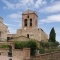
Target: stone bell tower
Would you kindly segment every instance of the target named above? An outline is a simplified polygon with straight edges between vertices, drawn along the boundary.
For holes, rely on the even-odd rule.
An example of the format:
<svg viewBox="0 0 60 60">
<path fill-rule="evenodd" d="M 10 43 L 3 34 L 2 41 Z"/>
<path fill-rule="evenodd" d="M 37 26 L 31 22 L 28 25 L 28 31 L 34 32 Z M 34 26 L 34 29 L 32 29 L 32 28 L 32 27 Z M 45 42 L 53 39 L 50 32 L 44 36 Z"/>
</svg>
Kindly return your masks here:
<svg viewBox="0 0 60 60">
<path fill-rule="evenodd" d="M 36 12 L 29 10 L 28 10 L 22 13 L 22 29 L 26 30 L 35 29 L 37 28 L 37 23 L 38 17 L 36 13 Z"/>
</svg>

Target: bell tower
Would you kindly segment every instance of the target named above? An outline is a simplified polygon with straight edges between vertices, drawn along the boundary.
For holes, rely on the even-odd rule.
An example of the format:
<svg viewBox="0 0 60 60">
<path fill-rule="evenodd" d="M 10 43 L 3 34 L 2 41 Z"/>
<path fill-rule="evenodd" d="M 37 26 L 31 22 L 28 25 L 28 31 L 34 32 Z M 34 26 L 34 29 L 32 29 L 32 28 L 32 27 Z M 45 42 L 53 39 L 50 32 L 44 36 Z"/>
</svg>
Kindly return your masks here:
<svg viewBox="0 0 60 60">
<path fill-rule="evenodd" d="M 38 17 L 36 13 L 36 12 L 29 10 L 28 10 L 22 13 L 22 29 L 26 30 L 35 29 L 37 28 L 37 23 Z"/>
</svg>

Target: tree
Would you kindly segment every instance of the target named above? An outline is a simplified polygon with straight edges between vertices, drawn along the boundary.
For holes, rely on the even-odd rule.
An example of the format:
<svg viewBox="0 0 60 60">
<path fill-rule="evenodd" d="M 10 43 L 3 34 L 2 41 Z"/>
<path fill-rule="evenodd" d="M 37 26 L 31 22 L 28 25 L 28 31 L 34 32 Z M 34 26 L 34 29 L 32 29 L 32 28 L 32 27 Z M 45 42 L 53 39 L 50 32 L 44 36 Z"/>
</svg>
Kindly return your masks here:
<svg viewBox="0 0 60 60">
<path fill-rule="evenodd" d="M 54 28 L 55 27 L 53 27 L 50 32 L 49 39 L 50 42 L 54 42 L 55 44 L 56 40 L 56 34 Z"/>
</svg>

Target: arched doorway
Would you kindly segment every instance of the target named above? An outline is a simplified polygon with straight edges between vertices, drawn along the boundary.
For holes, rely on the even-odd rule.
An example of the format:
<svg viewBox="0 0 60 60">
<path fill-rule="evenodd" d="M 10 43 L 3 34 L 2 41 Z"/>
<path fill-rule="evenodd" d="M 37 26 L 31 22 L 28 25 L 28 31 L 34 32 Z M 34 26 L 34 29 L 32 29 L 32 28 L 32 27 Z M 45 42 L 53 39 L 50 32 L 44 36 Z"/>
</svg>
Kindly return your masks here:
<svg viewBox="0 0 60 60">
<path fill-rule="evenodd" d="M 27 38 L 29 38 L 29 34 L 27 34 Z"/>
</svg>

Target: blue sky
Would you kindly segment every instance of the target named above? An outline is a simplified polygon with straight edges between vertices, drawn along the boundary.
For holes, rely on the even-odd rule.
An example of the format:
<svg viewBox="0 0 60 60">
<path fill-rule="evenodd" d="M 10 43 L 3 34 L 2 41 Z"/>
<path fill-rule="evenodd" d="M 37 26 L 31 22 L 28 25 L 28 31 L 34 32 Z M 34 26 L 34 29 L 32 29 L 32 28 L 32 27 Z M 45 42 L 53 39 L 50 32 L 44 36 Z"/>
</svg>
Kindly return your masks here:
<svg viewBox="0 0 60 60">
<path fill-rule="evenodd" d="M 51 28 L 54 27 L 56 32 L 56 40 L 60 42 L 60 0 L 0 0 L 0 15 L 2 18 L 3 16 L 4 22 L 8 27 L 8 31 L 9 29 L 10 33 L 16 33 L 17 29 L 21 28 L 22 24 L 22 18 L 21 20 L 22 16 L 22 12 L 26 11 L 29 7 L 30 10 L 36 11 L 38 15 L 38 27 L 41 28 L 49 35 Z"/>
</svg>

